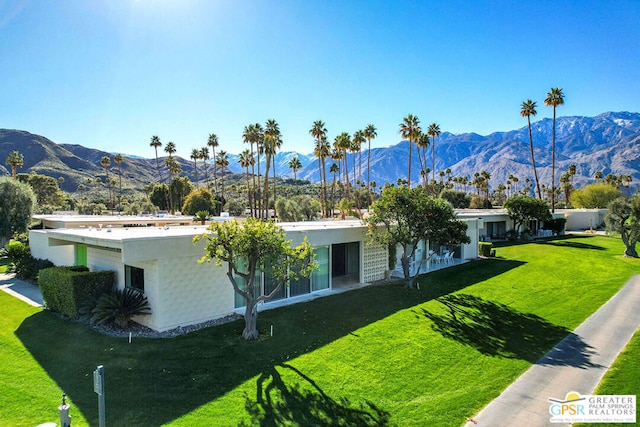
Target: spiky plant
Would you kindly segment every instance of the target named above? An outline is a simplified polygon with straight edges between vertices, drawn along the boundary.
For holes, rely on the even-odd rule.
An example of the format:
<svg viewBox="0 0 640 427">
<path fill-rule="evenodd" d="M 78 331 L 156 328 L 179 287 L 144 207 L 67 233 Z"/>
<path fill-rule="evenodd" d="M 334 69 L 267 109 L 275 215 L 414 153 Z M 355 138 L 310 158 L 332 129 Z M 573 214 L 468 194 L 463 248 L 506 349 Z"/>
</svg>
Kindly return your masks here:
<svg viewBox="0 0 640 427">
<path fill-rule="evenodd" d="M 91 323 L 102 323 L 113 320 L 116 324 L 122 328 L 126 328 L 131 318 L 137 315 L 147 315 L 151 314 L 149 303 L 145 295 L 141 292 L 131 288 L 126 288 L 123 290 L 117 290 L 111 293 L 106 293 L 100 296 L 97 301 L 95 307 L 92 311 L 93 315 L 91 318 Z"/>
</svg>

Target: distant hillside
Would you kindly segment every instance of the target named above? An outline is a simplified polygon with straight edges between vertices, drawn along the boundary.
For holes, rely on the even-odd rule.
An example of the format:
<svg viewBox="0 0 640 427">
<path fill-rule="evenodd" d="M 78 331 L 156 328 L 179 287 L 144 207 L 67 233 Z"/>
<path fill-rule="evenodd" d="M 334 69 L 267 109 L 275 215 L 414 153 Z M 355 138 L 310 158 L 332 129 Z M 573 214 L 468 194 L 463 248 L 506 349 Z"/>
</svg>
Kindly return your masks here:
<svg viewBox="0 0 640 427">
<path fill-rule="evenodd" d="M 577 165 L 577 173 L 573 183 L 580 186 L 593 181 L 594 172 L 632 175 L 634 187 L 640 183 L 640 113 L 609 112 L 593 117 L 561 117 L 556 120 L 556 181 L 571 163 Z M 524 127 L 508 132 L 498 132 L 483 136 L 472 133 L 456 135 L 446 132 L 436 139 L 436 172 L 450 168 L 453 176 L 470 176 L 482 170 L 490 171 L 492 187 L 505 181 L 510 174 L 516 175 L 522 184 L 527 177 L 533 180 L 529 148 L 528 129 Z M 79 184 L 85 184 L 88 178 L 104 178 L 105 172 L 100 163 L 102 156 L 109 155 L 112 160 L 109 174 L 117 174 L 117 166 L 113 161 L 113 154 L 77 145 L 55 143 L 45 137 L 18 130 L 0 129 L 0 157 L 6 159 L 10 151 L 17 150 L 24 155 L 24 167 L 17 171 L 24 174 L 33 171 L 65 180 L 61 186 L 65 191 L 74 192 Z M 406 177 L 408 157 L 408 141 L 403 141 L 394 146 L 371 149 L 371 179 L 379 185 Z M 145 185 L 158 181 L 155 158 L 126 157 L 122 165 L 123 189 L 139 190 Z M 551 142 L 552 120 L 544 119 L 532 124 L 536 161 L 541 182 L 549 184 L 551 177 Z M 288 166 L 289 160 L 296 154 L 304 167 L 298 171 L 298 178 L 318 182 L 318 160 L 311 154 L 300 154 L 293 152 L 279 152 L 276 156 L 275 165 L 278 176 L 294 176 Z M 193 161 L 177 158 L 183 169 L 182 175 L 195 180 Z M 238 154 L 230 154 L 228 171 L 239 173 L 245 172 L 238 163 Z M 412 169 L 412 182 L 420 182 L 419 161 L 414 151 Z M 363 175 L 366 176 L 367 149 L 362 151 Z M 353 173 L 353 154 L 348 154 L 351 177 Z M 11 170 L 2 162 L 0 173 L 9 174 Z M 427 167 L 432 168 L 431 148 L 427 157 Z M 166 182 L 167 174 L 161 162 L 162 178 Z M 204 170 L 199 163 L 199 178 L 203 180 Z M 333 161 L 327 159 L 327 170 Z M 260 168 L 264 174 L 264 161 Z M 212 175 L 211 164 L 208 173 Z"/>
</svg>

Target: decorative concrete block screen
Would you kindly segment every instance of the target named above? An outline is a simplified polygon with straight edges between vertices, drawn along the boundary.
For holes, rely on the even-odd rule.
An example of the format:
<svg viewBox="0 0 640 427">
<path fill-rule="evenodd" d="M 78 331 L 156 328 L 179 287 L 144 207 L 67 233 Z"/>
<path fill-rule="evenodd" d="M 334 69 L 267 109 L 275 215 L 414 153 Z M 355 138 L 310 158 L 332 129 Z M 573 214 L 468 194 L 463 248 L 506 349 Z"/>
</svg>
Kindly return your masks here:
<svg viewBox="0 0 640 427">
<path fill-rule="evenodd" d="M 385 272 L 388 268 L 388 255 L 387 248 L 379 245 L 375 245 L 363 244 L 363 279 L 365 283 L 381 280 L 385 278 Z"/>
</svg>

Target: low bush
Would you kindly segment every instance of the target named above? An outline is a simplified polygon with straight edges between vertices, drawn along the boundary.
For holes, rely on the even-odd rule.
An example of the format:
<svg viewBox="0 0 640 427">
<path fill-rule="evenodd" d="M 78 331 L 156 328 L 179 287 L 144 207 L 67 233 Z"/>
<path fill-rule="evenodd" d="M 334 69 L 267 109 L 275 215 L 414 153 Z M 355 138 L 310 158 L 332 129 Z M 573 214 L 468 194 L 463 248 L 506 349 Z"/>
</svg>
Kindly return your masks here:
<svg viewBox="0 0 640 427">
<path fill-rule="evenodd" d="M 485 257 L 489 257 L 491 254 L 492 246 L 492 242 L 478 242 L 479 255 Z"/>
<path fill-rule="evenodd" d="M 47 268 L 41 271 L 38 281 L 46 306 L 51 310 L 56 311 L 70 318 L 75 319 L 79 316 L 81 307 L 91 300 L 95 301 L 103 294 L 112 290 L 115 282 L 115 271 L 107 271 L 89 272 L 87 268 L 82 266 L 75 266 L 71 267 L 57 267 Z"/>
<path fill-rule="evenodd" d="M 550 230 L 556 235 L 562 234 L 565 230 L 566 220 L 567 222 L 566 218 L 557 218 L 546 221 L 545 220 L 543 227 L 541 228 L 545 229 Z"/>
<path fill-rule="evenodd" d="M 31 255 L 29 247 L 25 244 L 19 241 L 12 241 L 6 245 L 1 254 L 8 257 L 12 263 L 8 271 L 13 272 L 17 278 L 30 281 L 37 281 L 38 275 L 40 270 L 53 266 L 53 263 L 48 260 L 44 259 L 35 258 Z"/>
</svg>

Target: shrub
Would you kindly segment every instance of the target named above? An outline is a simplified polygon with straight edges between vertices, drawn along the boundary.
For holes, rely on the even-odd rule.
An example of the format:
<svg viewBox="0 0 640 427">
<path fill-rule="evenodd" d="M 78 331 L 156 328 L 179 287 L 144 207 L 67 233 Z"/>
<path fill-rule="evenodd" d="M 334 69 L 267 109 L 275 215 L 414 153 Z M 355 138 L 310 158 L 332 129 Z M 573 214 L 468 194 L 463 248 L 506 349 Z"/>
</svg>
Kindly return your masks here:
<svg viewBox="0 0 640 427">
<path fill-rule="evenodd" d="M 444 189 L 440 194 L 440 198 L 444 199 L 451 203 L 454 208 L 459 209 L 465 209 L 470 207 L 472 198 L 469 194 L 463 191 L 451 189 Z"/>
<path fill-rule="evenodd" d="M 53 264 L 48 260 L 36 258 L 32 257 L 28 246 L 21 242 L 17 241 L 12 241 L 4 247 L 3 254 L 6 255 L 12 262 L 12 264 L 9 271 L 14 272 L 17 278 L 30 281 L 37 281 L 39 270 L 53 266 Z"/>
<path fill-rule="evenodd" d="M 566 223 L 566 218 L 556 218 L 545 222 L 544 223 L 543 229 L 551 230 L 554 234 L 558 235 L 564 232 Z"/>
<path fill-rule="evenodd" d="M 75 266 L 71 267 L 57 267 L 47 268 L 41 271 L 38 281 L 46 306 L 51 310 L 59 312 L 64 315 L 74 319 L 78 318 L 81 307 L 91 300 L 95 300 L 104 293 L 112 290 L 115 282 L 115 271 L 107 271 L 89 272 L 87 268 L 82 266 Z"/>
<path fill-rule="evenodd" d="M 470 208 L 475 209 L 491 209 L 492 207 L 490 200 L 483 196 L 477 195 L 473 195 L 471 200 L 470 207 Z"/>
<path fill-rule="evenodd" d="M 623 195 L 620 191 L 611 185 L 604 183 L 595 183 L 587 185 L 581 189 L 578 189 L 571 192 L 570 201 L 572 205 L 578 208 L 606 208 L 609 203 Z"/>
<path fill-rule="evenodd" d="M 491 254 L 492 246 L 492 242 L 478 242 L 478 247 L 479 255 L 485 257 L 489 257 Z"/>
<path fill-rule="evenodd" d="M 186 198 L 182 208 L 182 213 L 185 215 L 194 215 L 200 211 L 206 211 L 211 214 L 216 212 L 216 206 L 215 201 L 211 193 L 207 189 L 204 188 L 190 192 Z"/>
<path fill-rule="evenodd" d="M 150 306 L 146 297 L 142 292 L 129 288 L 123 290 L 119 290 L 101 295 L 98 299 L 92 313 L 91 322 L 102 323 L 113 320 L 116 324 L 122 328 L 126 328 L 131 318 L 137 315 L 147 315 L 151 314 Z"/>
<path fill-rule="evenodd" d="M 245 214 L 246 206 L 246 202 L 241 199 L 230 199 L 226 204 L 227 210 L 231 216 L 241 216 Z"/>
</svg>

